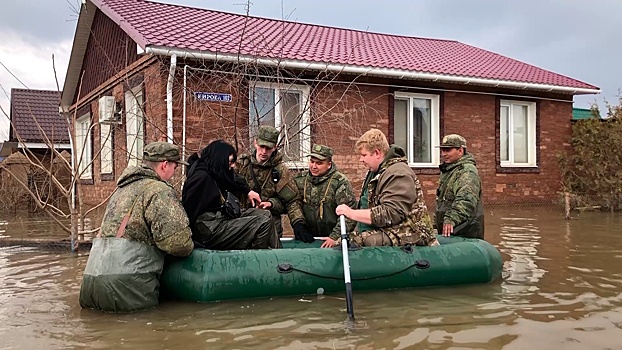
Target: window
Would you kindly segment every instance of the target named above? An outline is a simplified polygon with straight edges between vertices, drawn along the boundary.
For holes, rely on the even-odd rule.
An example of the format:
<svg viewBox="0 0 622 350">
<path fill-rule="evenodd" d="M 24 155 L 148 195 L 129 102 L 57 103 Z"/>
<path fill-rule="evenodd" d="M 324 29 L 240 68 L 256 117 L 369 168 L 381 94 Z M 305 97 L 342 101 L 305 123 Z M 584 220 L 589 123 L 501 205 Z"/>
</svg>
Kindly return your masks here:
<svg viewBox="0 0 622 350">
<path fill-rule="evenodd" d="M 283 86 L 274 84 L 256 83 L 249 90 L 249 137 L 253 140 L 260 125 L 271 125 L 281 130 L 280 142 L 283 146 L 282 149 L 284 160 L 292 166 L 305 166 L 304 158 L 310 151 L 310 136 L 309 87 L 296 85 Z"/>
<path fill-rule="evenodd" d="M 128 156 L 128 165 L 139 165 L 143 155 L 144 135 L 143 126 L 144 122 L 143 101 L 143 97 L 142 88 L 139 86 L 125 93 L 126 123 L 126 141 Z"/>
<path fill-rule="evenodd" d="M 439 95 L 400 93 L 395 93 L 394 108 L 394 143 L 403 148 L 406 152 L 408 161 L 411 166 L 420 167 L 427 167 L 438 166 L 440 163 L 440 153 L 438 148 L 440 131 L 439 128 Z"/>
<path fill-rule="evenodd" d="M 92 170 L 91 166 L 92 154 L 91 138 L 90 134 L 91 118 L 90 112 L 76 120 L 75 133 L 75 137 L 77 156 L 76 158 L 78 162 L 77 166 L 78 170 L 78 175 L 80 179 L 92 179 Z"/>
<path fill-rule="evenodd" d="M 536 107 L 535 103 L 531 102 L 507 101 L 503 99 L 500 104 L 500 165 L 503 167 L 536 167 Z"/>
<path fill-rule="evenodd" d="M 100 124 L 100 145 L 101 149 L 100 153 L 101 173 L 104 174 L 113 174 L 113 160 L 112 137 L 112 130 L 111 125 L 107 124 Z"/>
</svg>

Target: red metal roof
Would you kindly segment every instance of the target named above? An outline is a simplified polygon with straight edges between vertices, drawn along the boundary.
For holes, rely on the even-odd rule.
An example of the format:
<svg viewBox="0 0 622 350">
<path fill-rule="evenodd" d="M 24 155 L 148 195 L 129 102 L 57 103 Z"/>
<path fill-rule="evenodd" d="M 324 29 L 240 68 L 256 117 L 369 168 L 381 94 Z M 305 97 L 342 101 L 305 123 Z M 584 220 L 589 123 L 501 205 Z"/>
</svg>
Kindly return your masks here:
<svg viewBox="0 0 622 350">
<path fill-rule="evenodd" d="M 11 91 L 11 124 L 12 122 L 11 139 L 17 140 L 18 136 L 25 142 L 44 142 L 46 136 L 53 141 L 57 143 L 68 143 L 69 139 L 67 126 L 67 122 L 62 118 L 59 112 L 60 98 L 60 92 L 56 91 L 41 90 L 19 89 L 13 88 Z M 37 123 L 42 127 L 43 135 L 37 126 Z"/>
<path fill-rule="evenodd" d="M 214 53 L 237 54 L 260 57 L 383 68 L 466 77 L 551 85 L 575 88 L 598 89 L 594 86 L 569 77 L 552 72 L 485 50 L 456 41 L 421 38 L 375 33 L 255 17 L 141 0 L 92 0 L 94 4 L 118 24 L 142 47 L 156 46 Z"/>
</svg>

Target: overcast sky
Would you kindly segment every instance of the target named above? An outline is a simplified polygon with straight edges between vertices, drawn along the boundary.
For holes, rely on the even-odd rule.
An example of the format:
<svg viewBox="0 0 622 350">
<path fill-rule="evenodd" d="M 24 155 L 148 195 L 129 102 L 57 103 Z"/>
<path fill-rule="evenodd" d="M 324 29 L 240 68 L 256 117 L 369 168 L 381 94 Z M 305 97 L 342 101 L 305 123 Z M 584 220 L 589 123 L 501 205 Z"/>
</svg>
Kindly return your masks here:
<svg viewBox="0 0 622 350">
<path fill-rule="evenodd" d="M 575 107 L 588 107 L 595 101 L 602 105 L 603 98 L 616 103 L 617 92 L 622 86 L 622 41 L 622 0 L 375 0 L 252 0 L 250 15 L 331 26 L 402 35 L 455 40 L 488 50 L 596 85 L 602 89 L 602 94 L 575 97 Z M 0 0 L 0 106 L 9 114 L 9 102 L 10 88 L 57 89 L 52 65 L 52 55 L 55 56 L 59 86 L 62 87 L 77 21 L 77 9 L 82 0 Z M 244 0 L 159 0 L 165 2 L 245 14 Z M 0 111 L 0 141 L 8 138 L 8 120 Z"/>
</svg>

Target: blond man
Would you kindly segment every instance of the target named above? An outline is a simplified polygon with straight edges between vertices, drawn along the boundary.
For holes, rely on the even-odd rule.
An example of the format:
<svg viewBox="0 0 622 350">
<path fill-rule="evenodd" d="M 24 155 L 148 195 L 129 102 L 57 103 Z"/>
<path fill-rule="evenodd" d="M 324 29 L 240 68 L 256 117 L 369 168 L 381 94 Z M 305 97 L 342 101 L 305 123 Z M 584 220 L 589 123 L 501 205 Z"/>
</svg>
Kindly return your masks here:
<svg viewBox="0 0 622 350">
<path fill-rule="evenodd" d="M 356 243 L 363 246 L 398 246 L 409 245 L 426 246 L 439 245 L 432 228 L 432 223 L 424 201 L 422 187 L 414 172 L 409 168 L 403 149 L 395 145 L 389 146 L 386 136 L 379 129 L 371 129 L 361 136 L 356 143 L 356 147 L 360 155 L 360 160 L 368 169 L 361 193 L 358 209 L 353 209 L 346 205 L 339 205 L 336 209 L 336 215 L 343 215 L 352 220 L 358 222 L 357 230 L 349 236 Z"/>
</svg>

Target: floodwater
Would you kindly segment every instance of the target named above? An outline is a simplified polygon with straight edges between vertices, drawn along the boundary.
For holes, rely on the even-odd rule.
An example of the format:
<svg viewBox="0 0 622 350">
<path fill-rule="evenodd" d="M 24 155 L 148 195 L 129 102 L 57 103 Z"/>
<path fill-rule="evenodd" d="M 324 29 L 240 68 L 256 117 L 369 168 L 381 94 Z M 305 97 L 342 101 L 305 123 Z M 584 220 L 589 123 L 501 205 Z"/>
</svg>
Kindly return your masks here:
<svg viewBox="0 0 622 350">
<path fill-rule="evenodd" d="M 346 327 L 345 299 L 340 295 L 221 302 L 208 304 L 165 302 L 158 309 L 127 315 L 105 314 L 79 308 L 78 295 L 82 273 L 87 259 L 86 253 L 76 254 L 34 248 L 0 247 L 0 349 L 79 349 L 83 348 L 182 349 L 206 348 L 213 349 L 531 349 L 622 349 L 622 242 L 619 238 L 622 225 L 622 214 L 583 213 L 566 222 L 560 209 L 522 208 L 489 210 L 486 219 L 487 240 L 501 251 L 504 261 L 503 279 L 490 284 L 461 287 L 358 293 L 354 283 L 354 310 L 357 321 L 353 327 Z M 63 235 L 45 218 L 38 218 L 38 223 L 12 217 L 0 219 L 0 237 Z"/>
</svg>

